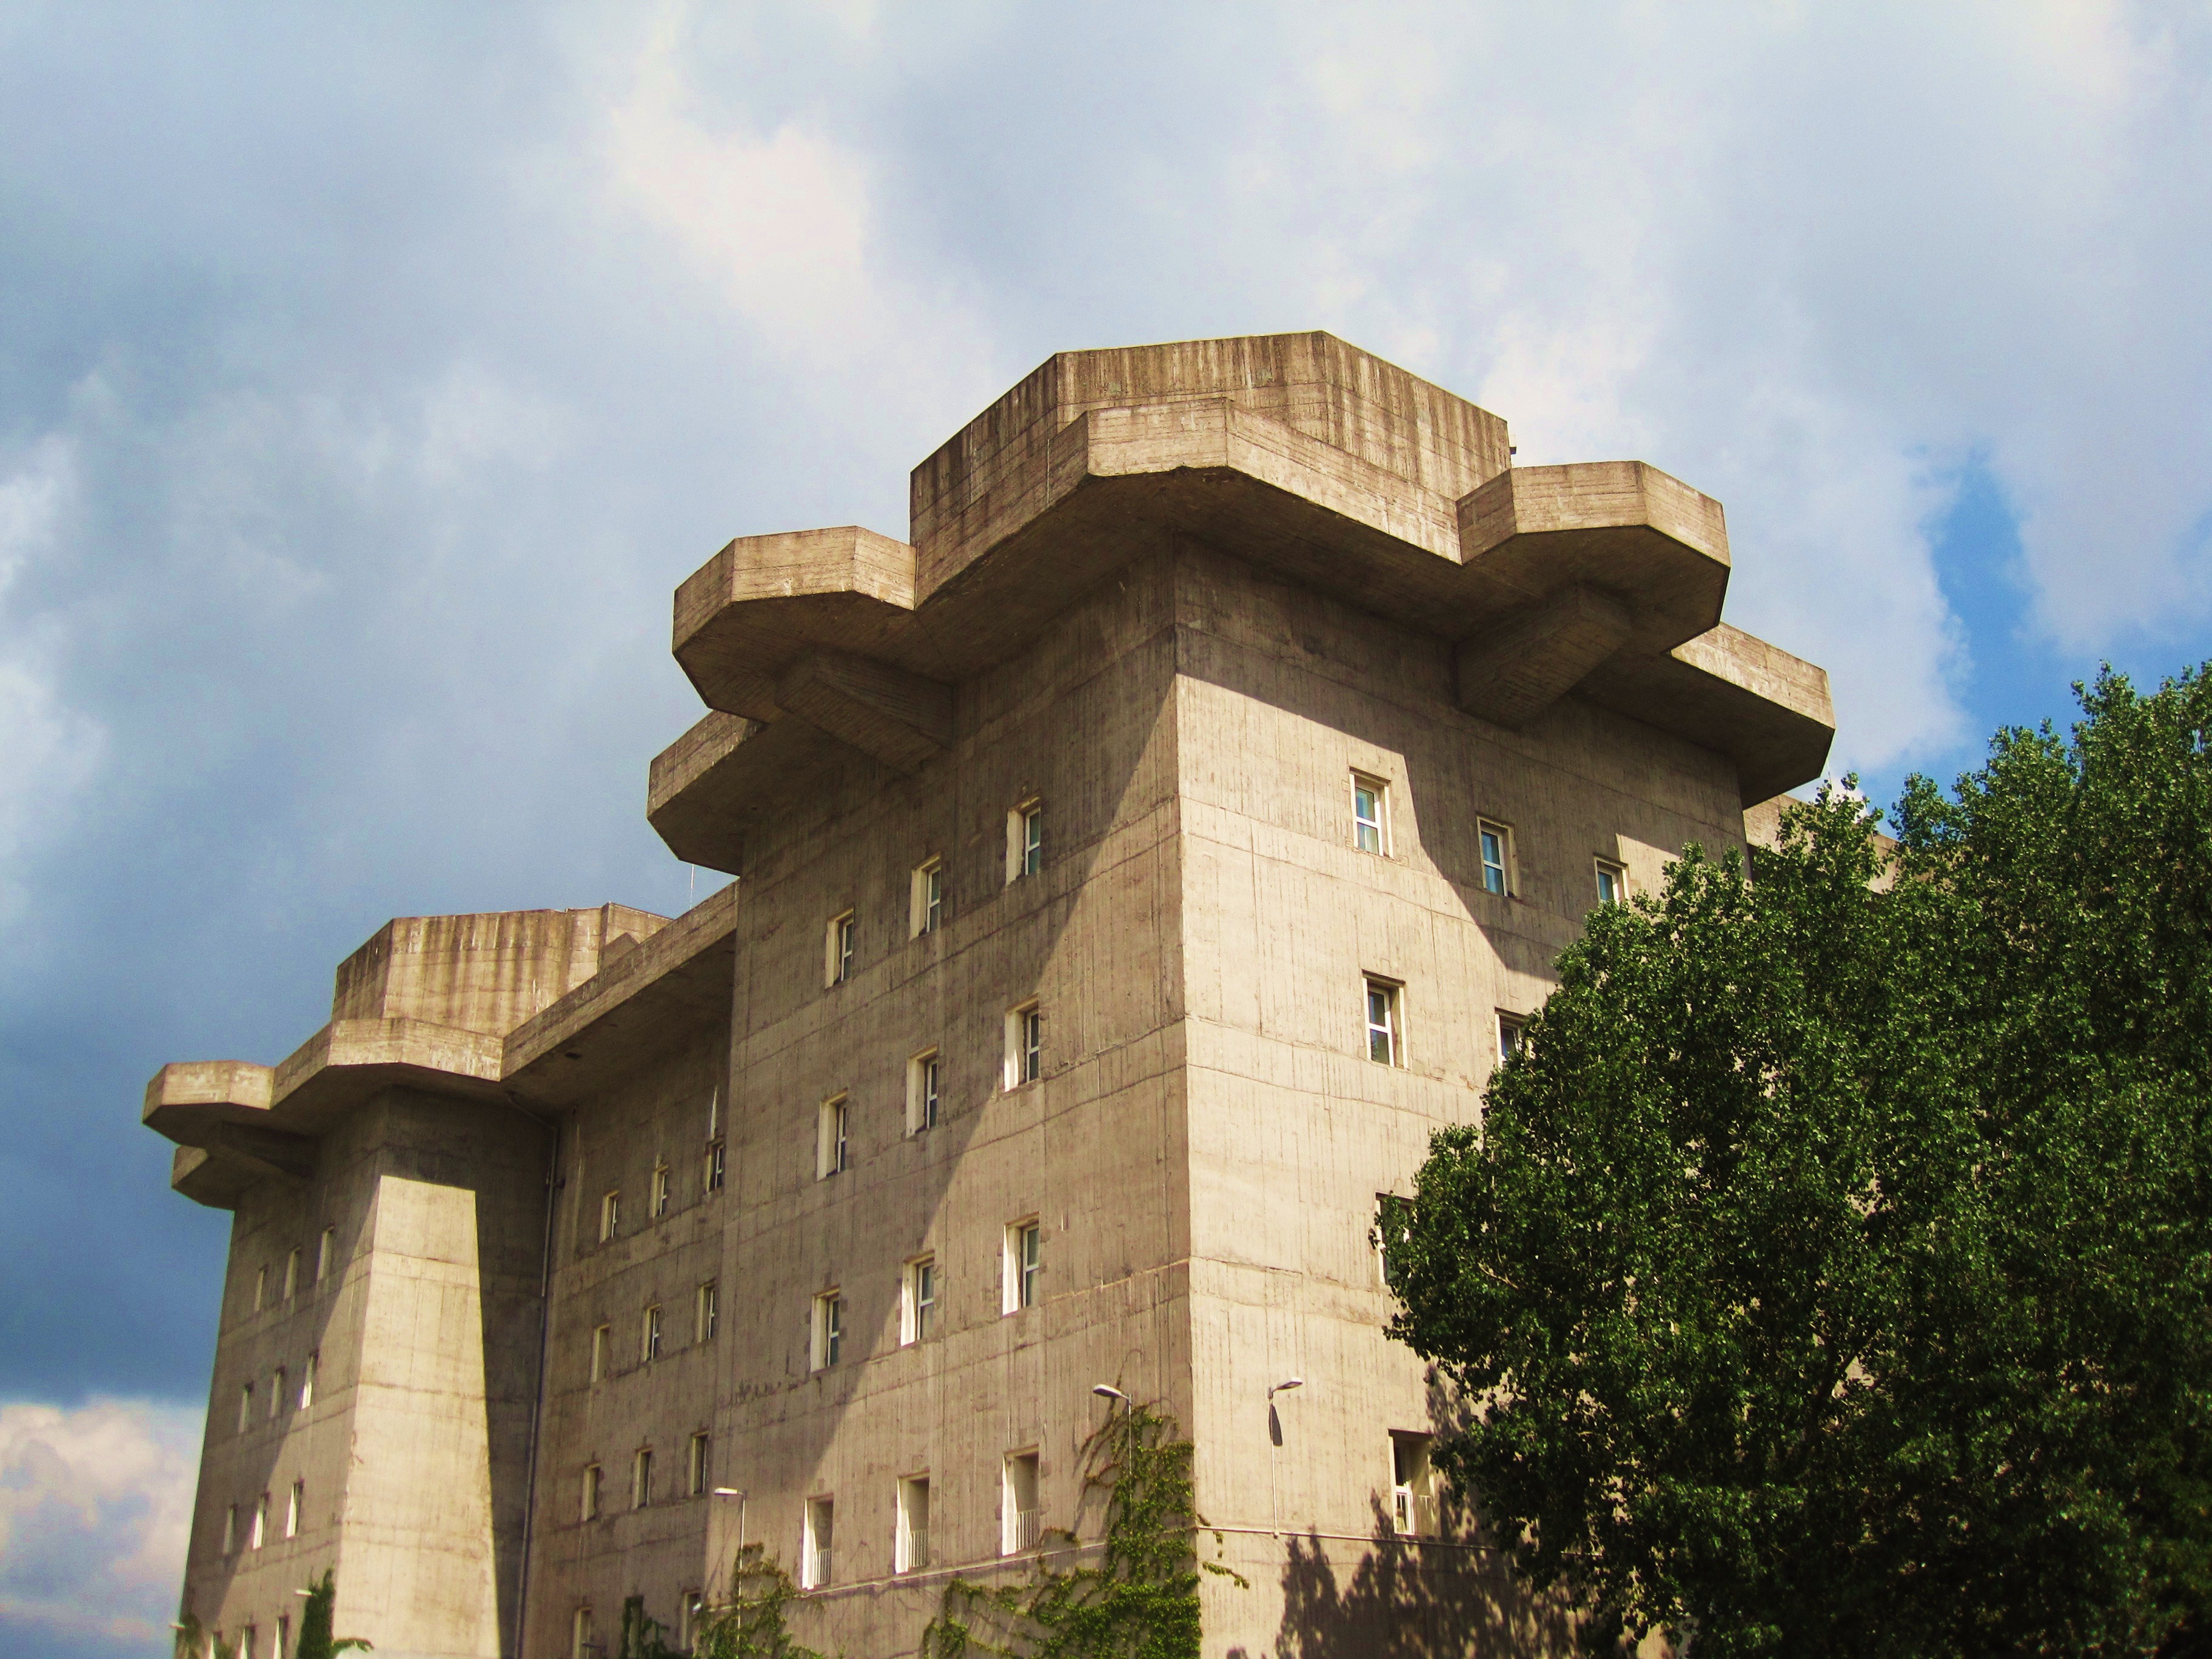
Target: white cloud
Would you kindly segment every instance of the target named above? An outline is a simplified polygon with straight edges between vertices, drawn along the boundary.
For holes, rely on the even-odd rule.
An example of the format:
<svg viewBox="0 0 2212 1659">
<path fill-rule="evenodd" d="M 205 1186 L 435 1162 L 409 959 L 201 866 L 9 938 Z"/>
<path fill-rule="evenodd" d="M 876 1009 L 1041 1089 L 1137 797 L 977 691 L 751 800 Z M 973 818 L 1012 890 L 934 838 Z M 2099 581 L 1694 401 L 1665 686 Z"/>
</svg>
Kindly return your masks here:
<svg viewBox="0 0 2212 1659">
<path fill-rule="evenodd" d="M 97 1398 L 73 1409 L 23 1402 L 0 1404 L 0 1636 L 13 1627 L 19 1643 L 35 1640 L 40 1632 L 147 1643 L 166 1640 L 182 1581 L 202 1424 L 198 1411 L 141 1401 Z"/>
</svg>

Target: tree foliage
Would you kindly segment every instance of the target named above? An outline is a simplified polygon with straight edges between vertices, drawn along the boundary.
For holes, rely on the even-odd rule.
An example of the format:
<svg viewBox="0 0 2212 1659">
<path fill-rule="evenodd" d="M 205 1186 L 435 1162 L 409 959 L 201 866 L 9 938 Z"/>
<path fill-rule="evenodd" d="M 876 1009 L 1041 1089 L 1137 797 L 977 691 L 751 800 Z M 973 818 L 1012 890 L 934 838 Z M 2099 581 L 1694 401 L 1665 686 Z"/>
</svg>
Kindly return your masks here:
<svg viewBox="0 0 2212 1659">
<path fill-rule="evenodd" d="M 1400 1338 L 1439 1366 L 1468 1409 L 1437 1454 L 1536 1584 L 1566 1586 L 1594 1610 L 1584 1633 L 1593 1651 L 1656 1628 L 1693 1638 L 1698 1655 L 2202 1652 L 2212 1538 L 2212 683 L 2200 671 L 2144 697 L 2109 672 L 2086 692 L 2071 735 L 2008 728 L 1949 796 L 1916 777 L 1899 809 L 1894 884 L 1878 891 L 1873 816 L 1839 792 L 1788 815 L 1778 847 L 1715 862 L 1690 849 L 1656 896 L 1595 914 L 1517 1056 L 1492 1079 L 1483 1127 L 1439 1134 L 1410 1201 L 1382 1217 Z"/>
<path fill-rule="evenodd" d="M 744 1546 L 732 1564 L 728 1596 L 723 1603 L 708 1610 L 695 1638 L 695 1659 L 824 1659 L 817 1650 L 799 1644 L 786 1629 L 789 1606 L 800 1594 L 787 1572 L 758 1543 Z"/>
</svg>

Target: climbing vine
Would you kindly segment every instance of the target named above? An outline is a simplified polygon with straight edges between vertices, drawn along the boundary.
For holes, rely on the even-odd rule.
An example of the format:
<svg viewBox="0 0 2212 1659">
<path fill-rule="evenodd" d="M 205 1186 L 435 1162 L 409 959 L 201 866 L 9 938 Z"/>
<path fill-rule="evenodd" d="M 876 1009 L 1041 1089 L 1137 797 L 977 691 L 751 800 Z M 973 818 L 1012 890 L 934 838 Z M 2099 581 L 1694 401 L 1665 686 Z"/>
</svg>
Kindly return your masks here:
<svg viewBox="0 0 2212 1659">
<path fill-rule="evenodd" d="M 307 1587 L 299 1633 L 293 1652 L 294 1659 L 335 1659 L 336 1655 L 353 1650 L 370 1650 L 374 1645 L 368 1639 L 358 1638 L 336 1638 L 333 1634 L 334 1570 L 327 1570 Z M 174 1652 L 177 1659 L 240 1659 L 237 1644 L 206 1631 L 196 1615 L 188 1613 L 175 1627 Z"/>
<path fill-rule="evenodd" d="M 787 1608 L 799 1593 L 784 1570 L 757 1543 L 742 1548 L 732 1567 L 728 1601 L 709 1610 L 696 1635 L 692 1652 L 696 1659 L 825 1659 L 818 1651 L 797 1643 L 786 1630 Z M 659 1650 L 640 1650 L 640 1659 L 659 1659 Z"/>
<path fill-rule="evenodd" d="M 1206 1525 L 1194 1506 L 1191 1441 L 1173 1437 L 1174 1419 L 1133 1403 L 1113 1413 L 1084 1444 L 1084 1495 L 1105 1494 L 1105 1533 L 1100 1554 L 1090 1564 L 1065 1569 L 1054 1565 L 1050 1539 L 1076 1542 L 1066 1530 L 1051 1532 L 1028 1582 L 989 1587 L 957 1577 L 947 1585 L 939 1613 L 922 1634 L 921 1659 L 1197 1659 L 1200 1648 L 1200 1571 L 1248 1582 L 1224 1565 L 1199 1559 L 1195 1534 Z"/>
</svg>

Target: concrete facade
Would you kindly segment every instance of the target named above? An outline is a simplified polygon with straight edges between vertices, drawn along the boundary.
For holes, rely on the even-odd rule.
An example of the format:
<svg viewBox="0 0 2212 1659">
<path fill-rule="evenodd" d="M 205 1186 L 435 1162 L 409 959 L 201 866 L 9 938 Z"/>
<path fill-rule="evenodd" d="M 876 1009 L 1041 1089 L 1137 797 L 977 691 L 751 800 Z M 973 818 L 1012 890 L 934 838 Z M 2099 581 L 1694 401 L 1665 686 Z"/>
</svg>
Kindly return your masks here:
<svg viewBox="0 0 2212 1659">
<path fill-rule="evenodd" d="M 1772 796 L 1819 775 L 1832 732 L 1825 674 L 1720 620 L 1730 556 L 1720 505 L 1638 462 L 1515 468 L 1503 421 L 1326 335 L 1300 335 L 1056 356 L 915 471 L 910 544 L 852 527 L 738 539 L 678 589 L 673 647 L 710 712 L 652 765 L 647 814 L 677 855 L 738 878 L 680 919 L 605 910 L 396 921 L 340 969 L 331 1024 L 282 1065 L 179 1064 L 149 1085 L 146 1121 L 179 1142 L 174 1185 L 237 1214 L 184 1605 L 208 1626 L 271 1644 L 308 1574 L 337 1568 L 339 1626 L 393 1656 L 612 1654 L 626 1597 L 683 1636 L 689 1599 L 719 1584 L 741 1539 L 763 1542 L 806 1584 L 798 1633 L 852 1656 L 910 1653 L 949 1577 L 1027 1573 L 1037 1527 L 1097 1536 L 1077 1462 L 1109 1384 L 1172 1413 L 1193 1439 L 1206 1550 L 1249 1581 L 1206 1580 L 1206 1652 L 1226 1656 L 1543 1651 L 1562 1644 L 1566 1614 L 1520 1594 L 1418 1462 L 1436 1418 L 1419 1363 L 1381 1334 L 1389 1304 L 1370 1231 L 1377 1194 L 1404 1189 L 1437 1127 L 1474 1119 L 1488 1071 L 1601 895 L 1650 890 L 1683 846 L 1740 847 Z"/>
</svg>

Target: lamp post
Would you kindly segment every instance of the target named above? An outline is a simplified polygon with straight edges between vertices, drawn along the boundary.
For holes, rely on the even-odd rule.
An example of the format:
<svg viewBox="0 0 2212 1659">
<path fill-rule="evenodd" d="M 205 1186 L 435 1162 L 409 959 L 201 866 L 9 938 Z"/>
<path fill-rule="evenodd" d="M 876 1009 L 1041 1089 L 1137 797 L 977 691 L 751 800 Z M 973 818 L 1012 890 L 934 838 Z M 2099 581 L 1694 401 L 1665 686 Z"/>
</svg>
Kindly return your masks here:
<svg viewBox="0 0 2212 1659">
<path fill-rule="evenodd" d="M 712 1488 L 712 1495 L 718 1498 L 736 1498 L 739 1502 L 738 1523 L 737 1547 L 738 1553 L 742 1553 L 744 1542 L 747 1493 L 741 1490 L 723 1486 Z"/>
<path fill-rule="evenodd" d="M 1279 1418 L 1274 1404 L 1275 1395 L 1304 1387 L 1304 1380 L 1302 1376 L 1293 1376 L 1268 1388 L 1266 1394 L 1270 1443 L 1270 1490 L 1271 1529 L 1274 1537 L 1280 1537 L 1276 1465 L 1278 1454 L 1283 1440 Z"/>
<path fill-rule="evenodd" d="M 1096 1395 L 1112 1401 L 1119 1401 L 1125 1407 L 1131 1404 L 1128 1396 L 1115 1387 L 1103 1383 L 1095 1384 L 1091 1391 Z"/>
</svg>

